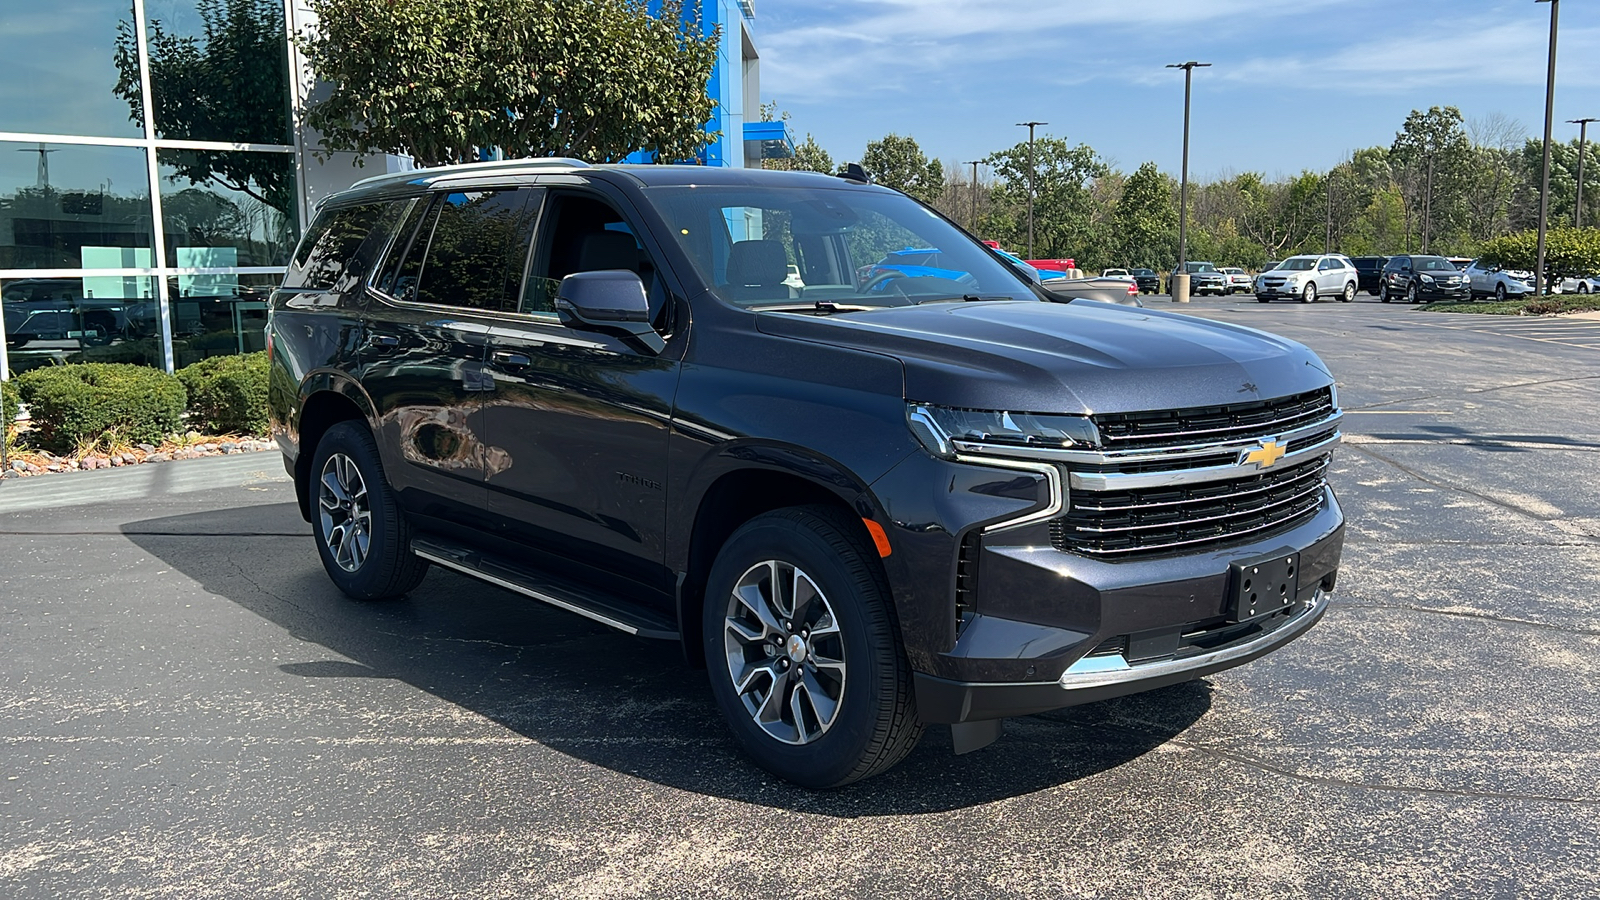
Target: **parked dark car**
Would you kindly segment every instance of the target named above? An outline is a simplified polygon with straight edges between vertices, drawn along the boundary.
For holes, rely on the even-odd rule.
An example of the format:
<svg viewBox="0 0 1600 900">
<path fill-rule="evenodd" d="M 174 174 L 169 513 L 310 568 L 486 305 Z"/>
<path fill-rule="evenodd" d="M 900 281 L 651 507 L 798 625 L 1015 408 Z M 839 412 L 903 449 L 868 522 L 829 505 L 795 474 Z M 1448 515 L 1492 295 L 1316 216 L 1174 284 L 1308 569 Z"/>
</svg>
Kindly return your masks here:
<svg viewBox="0 0 1600 900">
<path fill-rule="evenodd" d="M 1379 293 L 1383 270 L 1389 258 L 1382 256 L 1363 256 L 1351 258 L 1358 273 L 1358 288 L 1375 296 Z"/>
<path fill-rule="evenodd" d="M 572 160 L 528 160 L 415 171 L 363 181 L 321 207 L 272 299 L 269 327 L 272 427 L 327 574 L 350 597 L 376 601 L 416 590 L 431 564 L 477 578 L 640 637 L 679 641 L 691 663 L 708 667 L 713 697 L 738 742 L 758 764 L 803 786 L 839 786 L 885 770 L 907 755 L 928 723 L 950 723 L 957 753 L 998 738 L 1002 720 L 1190 680 L 1258 658 L 1303 634 L 1324 616 L 1339 568 L 1344 518 L 1326 479 L 1342 416 L 1326 366 L 1305 346 L 1246 328 L 1156 311 L 1051 297 L 941 216 L 897 191 L 822 174 L 673 166 L 587 166 Z M 935 273 L 880 266 L 861 284 L 856 273 L 910 242 L 940 249 Z"/>
<path fill-rule="evenodd" d="M 1161 278 L 1154 270 L 1146 268 L 1134 268 L 1129 270 L 1130 275 L 1135 279 L 1140 294 L 1159 294 L 1161 290 Z"/>
<path fill-rule="evenodd" d="M 1383 269 L 1379 298 L 1386 303 L 1394 299 L 1403 299 L 1408 302 L 1463 301 L 1471 299 L 1472 289 L 1469 277 L 1444 257 L 1425 255 L 1398 255 L 1390 258 Z"/>
<path fill-rule="evenodd" d="M 1220 272 L 1211 262 L 1186 262 L 1184 268 L 1190 275 L 1190 294 L 1197 296 L 1211 294 L 1221 297 L 1231 292 L 1227 276 Z M 1176 268 L 1173 274 L 1177 274 Z"/>
</svg>

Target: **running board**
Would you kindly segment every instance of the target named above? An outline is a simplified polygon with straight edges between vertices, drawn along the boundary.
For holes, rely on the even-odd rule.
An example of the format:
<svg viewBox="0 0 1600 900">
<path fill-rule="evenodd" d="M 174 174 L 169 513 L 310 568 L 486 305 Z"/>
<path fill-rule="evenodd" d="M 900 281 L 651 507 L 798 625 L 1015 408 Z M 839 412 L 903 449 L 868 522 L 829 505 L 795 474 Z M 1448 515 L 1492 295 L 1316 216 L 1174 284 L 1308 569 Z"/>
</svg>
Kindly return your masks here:
<svg viewBox="0 0 1600 900">
<path fill-rule="evenodd" d="M 573 613 L 638 637 L 676 641 L 681 637 L 675 624 L 667 618 L 636 607 L 605 592 L 554 576 L 522 567 L 478 550 L 432 535 L 413 538 L 411 545 L 412 553 L 430 562 Z"/>
</svg>

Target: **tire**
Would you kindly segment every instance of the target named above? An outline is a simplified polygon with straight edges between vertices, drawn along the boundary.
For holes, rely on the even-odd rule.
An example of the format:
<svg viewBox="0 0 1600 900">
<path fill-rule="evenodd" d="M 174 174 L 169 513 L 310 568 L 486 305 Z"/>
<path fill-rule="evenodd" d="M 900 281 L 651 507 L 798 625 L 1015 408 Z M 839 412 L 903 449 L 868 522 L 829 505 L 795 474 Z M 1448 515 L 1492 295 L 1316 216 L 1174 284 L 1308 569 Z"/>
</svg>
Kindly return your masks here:
<svg viewBox="0 0 1600 900">
<path fill-rule="evenodd" d="M 1270 303 L 1272 298 L 1268 296 L 1261 296 L 1259 295 L 1255 298 L 1261 303 Z"/>
<path fill-rule="evenodd" d="M 1318 295 L 1316 287 L 1314 283 L 1307 283 L 1302 292 L 1301 303 L 1314 303 L 1317 299 Z"/>
<path fill-rule="evenodd" d="M 882 773 L 912 751 L 923 730 L 886 578 L 871 546 L 855 532 L 860 527 L 844 513 L 821 505 L 779 510 L 756 517 L 737 529 L 719 551 L 707 584 L 701 633 L 713 695 L 739 745 L 759 766 L 782 778 L 808 788 L 838 787 Z M 797 610 L 794 595 L 803 584 L 810 599 Z M 773 583 L 790 585 L 788 599 L 772 590 Z M 774 709 L 771 702 L 778 687 L 784 689 Z"/>
<path fill-rule="evenodd" d="M 1414 281 L 1408 285 L 1406 295 L 1407 302 L 1415 304 L 1420 302 L 1420 298 L 1419 291 Z"/>
<path fill-rule="evenodd" d="M 1381 303 L 1390 303 L 1391 299 L 1386 282 L 1380 285 L 1378 294 Z"/>
<path fill-rule="evenodd" d="M 1350 303 L 1354 301 L 1357 291 L 1355 283 L 1347 283 L 1342 294 L 1339 298 L 1341 302 Z"/>
<path fill-rule="evenodd" d="M 1589 294 L 1589 287 L 1587 282 L 1580 282 L 1577 289 L 1577 294 Z"/>
<path fill-rule="evenodd" d="M 1497 302 L 1505 302 L 1507 297 L 1507 292 L 1504 284 L 1503 283 L 1496 285 L 1495 294 L 1495 298 Z"/>
<path fill-rule="evenodd" d="M 374 440 L 362 422 L 346 421 L 329 428 L 316 448 L 312 465 L 312 527 L 318 553 L 332 582 L 350 598 L 366 601 L 398 598 L 415 588 L 426 574 L 428 563 L 410 552 L 410 527 L 385 479 Z"/>
</svg>

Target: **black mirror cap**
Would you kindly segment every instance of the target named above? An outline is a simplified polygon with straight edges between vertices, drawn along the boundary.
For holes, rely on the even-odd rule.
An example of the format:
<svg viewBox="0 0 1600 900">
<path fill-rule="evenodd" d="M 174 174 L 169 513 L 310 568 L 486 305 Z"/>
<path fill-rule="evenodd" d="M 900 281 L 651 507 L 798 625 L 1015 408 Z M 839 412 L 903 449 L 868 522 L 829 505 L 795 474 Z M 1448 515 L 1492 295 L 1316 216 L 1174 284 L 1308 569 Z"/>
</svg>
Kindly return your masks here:
<svg viewBox="0 0 1600 900">
<path fill-rule="evenodd" d="M 640 277 L 632 270 L 618 269 L 574 273 L 562 279 L 555 304 L 556 311 L 564 320 L 570 318 L 585 324 L 600 325 L 649 323 L 650 317 L 647 293 Z"/>
</svg>

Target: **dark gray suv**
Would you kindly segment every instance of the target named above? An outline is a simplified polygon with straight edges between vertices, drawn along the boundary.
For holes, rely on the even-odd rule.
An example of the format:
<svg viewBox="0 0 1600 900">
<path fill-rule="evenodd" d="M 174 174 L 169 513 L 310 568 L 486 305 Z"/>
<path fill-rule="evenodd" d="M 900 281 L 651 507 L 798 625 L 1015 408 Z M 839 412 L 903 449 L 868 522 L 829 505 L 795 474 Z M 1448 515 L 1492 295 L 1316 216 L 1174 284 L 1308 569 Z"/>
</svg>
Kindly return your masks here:
<svg viewBox="0 0 1600 900">
<path fill-rule="evenodd" d="M 1339 566 L 1344 521 L 1327 479 L 1341 416 L 1329 371 L 1307 347 L 1257 331 L 1144 309 L 1053 298 L 934 211 L 893 190 L 820 174 L 661 166 L 587 166 L 574 160 L 530 160 L 426 170 L 366 180 L 322 205 L 270 307 L 272 425 L 328 575 L 350 597 L 377 601 L 416 590 L 428 566 L 446 567 L 641 637 L 681 642 L 692 665 L 703 666 L 734 737 L 759 765 L 800 784 L 824 788 L 868 777 L 903 759 L 928 723 L 952 725 L 958 753 L 995 740 L 1002 720 L 1189 680 L 1260 657 L 1304 633 L 1324 615 Z M 877 264 L 907 246 L 925 252 L 916 267 Z"/>
</svg>

